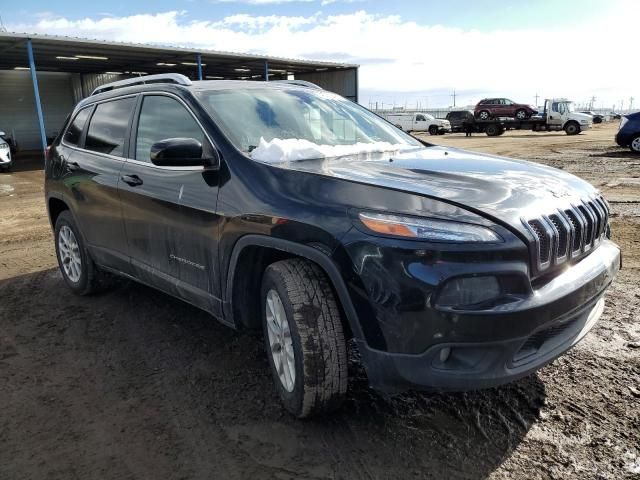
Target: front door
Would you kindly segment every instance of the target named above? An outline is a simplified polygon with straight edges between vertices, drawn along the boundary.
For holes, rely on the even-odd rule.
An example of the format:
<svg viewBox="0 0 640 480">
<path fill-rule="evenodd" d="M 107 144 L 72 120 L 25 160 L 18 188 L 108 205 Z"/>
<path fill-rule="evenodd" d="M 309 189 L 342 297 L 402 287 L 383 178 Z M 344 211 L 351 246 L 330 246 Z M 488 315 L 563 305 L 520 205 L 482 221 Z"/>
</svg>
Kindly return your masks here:
<svg viewBox="0 0 640 480">
<path fill-rule="evenodd" d="M 150 162 L 150 147 L 158 141 L 170 138 L 193 138 L 202 143 L 204 156 L 210 156 L 213 146 L 194 114 L 182 100 L 167 94 L 146 94 L 140 99 L 132 132 L 129 156 L 121 172 L 120 195 L 131 263 L 138 277 L 215 314 L 220 315 L 220 290 L 217 258 L 218 236 L 218 217 L 215 212 L 218 192 L 218 173 L 201 167 L 159 167 Z"/>
</svg>

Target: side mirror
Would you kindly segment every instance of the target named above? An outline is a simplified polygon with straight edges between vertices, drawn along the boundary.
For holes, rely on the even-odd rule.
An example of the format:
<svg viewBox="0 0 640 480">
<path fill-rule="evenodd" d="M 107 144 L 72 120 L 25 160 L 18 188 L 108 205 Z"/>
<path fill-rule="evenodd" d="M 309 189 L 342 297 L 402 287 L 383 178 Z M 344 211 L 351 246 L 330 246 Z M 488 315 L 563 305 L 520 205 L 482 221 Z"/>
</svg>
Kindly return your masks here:
<svg viewBox="0 0 640 480">
<path fill-rule="evenodd" d="M 203 147 L 200 142 L 192 138 L 168 138 L 157 142 L 152 145 L 150 152 L 150 160 L 154 165 L 163 166 L 185 167 L 188 166 L 206 166 L 216 168 L 219 166 L 219 159 L 217 151 L 213 150 L 213 157 L 209 158 L 203 157 Z"/>
<path fill-rule="evenodd" d="M 2 136 L 6 135 L 4 131 L 0 131 L 0 136 Z"/>
</svg>

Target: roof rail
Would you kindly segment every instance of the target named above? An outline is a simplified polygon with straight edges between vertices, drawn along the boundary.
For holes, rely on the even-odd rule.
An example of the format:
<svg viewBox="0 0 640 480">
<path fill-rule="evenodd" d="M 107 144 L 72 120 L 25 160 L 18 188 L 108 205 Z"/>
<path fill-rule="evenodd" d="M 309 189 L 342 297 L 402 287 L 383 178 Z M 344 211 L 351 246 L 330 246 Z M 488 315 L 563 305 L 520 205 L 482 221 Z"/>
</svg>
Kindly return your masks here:
<svg viewBox="0 0 640 480">
<path fill-rule="evenodd" d="M 161 74 L 149 75 L 111 82 L 100 86 L 93 90 L 90 96 L 116 89 L 136 85 L 155 83 L 171 83 L 188 86 L 192 84 L 191 80 L 187 77 L 181 74 L 173 73 L 168 73 L 166 74 Z"/>
<path fill-rule="evenodd" d="M 294 85 L 302 86 L 310 88 L 323 90 L 323 88 L 318 85 L 308 81 L 302 80 L 297 80 L 293 79 L 295 80 L 273 80 L 272 82 L 282 83 L 286 83 Z"/>
</svg>

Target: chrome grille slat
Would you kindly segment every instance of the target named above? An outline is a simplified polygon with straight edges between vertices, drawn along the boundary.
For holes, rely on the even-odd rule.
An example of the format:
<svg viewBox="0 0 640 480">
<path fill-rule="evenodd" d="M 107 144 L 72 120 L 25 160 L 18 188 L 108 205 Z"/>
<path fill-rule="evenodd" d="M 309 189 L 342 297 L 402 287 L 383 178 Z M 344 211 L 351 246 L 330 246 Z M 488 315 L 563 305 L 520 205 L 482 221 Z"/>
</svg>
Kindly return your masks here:
<svg viewBox="0 0 640 480">
<path fill-rule="evenodd" d="M 557 210 L 535 218 L 521 219 L 535 241 L 531 252 L 537 272 L 541 273 L 555 266 L 582 255 L 595 248 L 607 233 L 609 216 L 606 203 L 602 197 L 582 199 L 579 203 L 573 204 L 568 208 Z"/>
</svg>

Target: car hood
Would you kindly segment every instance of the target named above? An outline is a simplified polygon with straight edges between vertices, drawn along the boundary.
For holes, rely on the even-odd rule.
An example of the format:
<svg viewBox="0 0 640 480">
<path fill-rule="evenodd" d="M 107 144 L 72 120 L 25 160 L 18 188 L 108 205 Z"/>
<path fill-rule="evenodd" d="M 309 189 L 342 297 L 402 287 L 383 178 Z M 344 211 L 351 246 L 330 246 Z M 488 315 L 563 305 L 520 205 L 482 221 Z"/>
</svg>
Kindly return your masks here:
<svg viewBox="0 0 640 480">
<path fill-rule="evenodd" d="M 583 120 L 592 121 L 594 117 L 593 115 L 587 114 L 580 112 L 570 112 L 570 118 L 577 120 Z"/>
<path fill-rule="evenodd" d="M 400 190 L 430 197 L 460 206 L 522 231 L 522 218 L 532 218 L 552 212 L 559 208 L 568 208 L 570 204 L 598 194 L 597 190 L 587 182 L 563 171 L 535 163 L 444 147 L 433 146 L 366 157 L 343 157 L 291 162 L 277 166 L 388 188 Z"/>
</svg>

